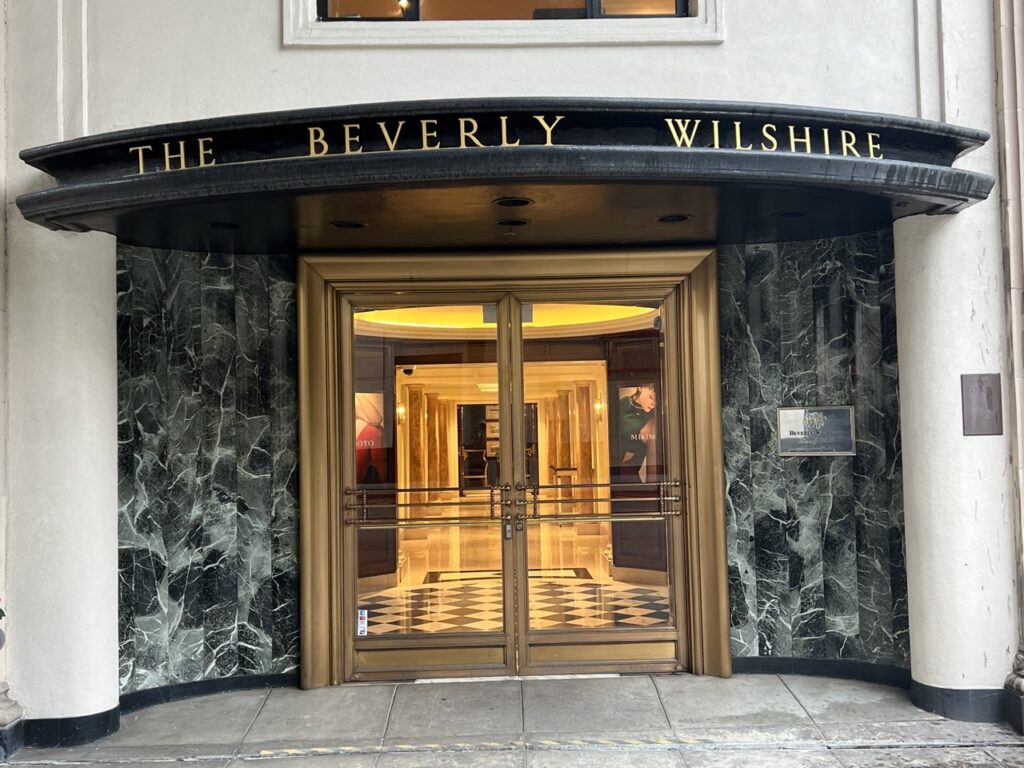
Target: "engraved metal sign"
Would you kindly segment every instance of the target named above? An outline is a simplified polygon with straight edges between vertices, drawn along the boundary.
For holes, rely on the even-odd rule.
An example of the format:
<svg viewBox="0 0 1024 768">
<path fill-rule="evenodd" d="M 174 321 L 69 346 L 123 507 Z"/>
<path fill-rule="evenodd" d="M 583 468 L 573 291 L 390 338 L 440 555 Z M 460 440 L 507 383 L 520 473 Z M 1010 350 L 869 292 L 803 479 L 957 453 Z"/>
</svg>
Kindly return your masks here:
<svg viewBox="0 0 1024 768">
<path fill-rule="evenodd" d="M 855 455 L 856 449 L 854 406 L 808 406 L 804 407 L 781 407 L 777 409 L 778 431 L 778 448 L 780 456 L 828 456 Z"/>
<path fill-rule="evenodd" d="M 1003 435 L 1000 373 L 994 374 L 965 374 L 961 376 L 963 423 L 963 435 L 970 436 Z"/>
</svg>

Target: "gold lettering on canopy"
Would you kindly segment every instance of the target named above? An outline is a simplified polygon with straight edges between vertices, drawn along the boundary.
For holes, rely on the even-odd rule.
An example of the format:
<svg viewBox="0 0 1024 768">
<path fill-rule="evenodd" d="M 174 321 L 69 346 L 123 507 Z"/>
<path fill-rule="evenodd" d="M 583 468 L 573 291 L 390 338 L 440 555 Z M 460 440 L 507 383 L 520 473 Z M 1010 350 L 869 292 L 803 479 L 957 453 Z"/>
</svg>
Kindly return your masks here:
<svg viewBox="0 0 1024 768">
<path fill-rule="evenodd" d="M 677 147 L 692 147 L 693 142 L 697 131 L 701 123 L 700 119 L 693 120 L 692 128 L 690 127 L 691 119 L 670 118 L 666 118 L 665 121 L 667 123 Z"/>
<path fill-rule="evenodd" d="M 172 143 L 164 141 L 164 145 L 165 171 L 171 171 L 171 160 L 178 160 L 179 164 L 179 170 L 187 167 L 185 155 L 186 150 L 185 145 L 185 140 L 178 141 L 178 153 L 172 153 L 170 148 Z"/>
<path fill-rule="evenodd" d="M 208 143 L 212 143 L 212 137 L 202 137 L 197 140 L 199 149 L 198 153 L 199 167 L 205 167 L 215 165 L 216 161 L 213 157 L 213 152 L 212 148 L 207 146 Z"/>
<path fill-rule="evenodd" d="M 798 138 L 796 134 L 796 130 L 795 126 L 789 125 L 790 147 L 790 151 L 795 153 L 797 144 L 803 144 L 805 153 L 811 153 L 811 144 L 810 127 L 803 127 L 803 138 Z"/>
<path fill-rule="evenodd" d="M 742 121 L 734 121 L 735 141 L 734 143 L 737 150 L 753 150 L 753 145 L 749 144 L 747 145 L 743 145 L 742 138 Z"/>
<path fill-rule="evenodd" d="M 847 156 L 849 154 L 859 157 L 861 156 L 856 147 L 856 136 L 854 132 L 847 130 L 842 130 L 841 133 L 842 152 L 843 156 Z"/>
<path fill-rule="evenodd" d="M 329 146 L 325 139 L 325 133 L 323 129 L 319 127 L 312 126 L 308 128 L 309 138 L 309 156 L 313 157 L 326 155 L 329 150 Z"/>
<path fill-rule="evenodd" d="M 345 141 L 345 154 L 359 154 L 363 151 L 360 145 L 360 141 L 358 131 L 360 127 L 358 123 L 348 123 L 343 126 Z"/>
<path fill-rule="evenodd" d="M 567 115 L 521 113 L 516 115 L 453 115 L 434 118 L 409 118 L 326 123 L 297 127 L 307 133 L 305 155 L 301 144 L 292 150 L 272 150 L 265 159 L 317 158 L 365 153 L 489 148 L 512 149 L 522 146 L 554 146 L 560 143 L 589 145 L 588 132 L 602 131 L 609 120 L 603 117 L 587 125 L 588 116 L 566 129 Z M 845 156 L 884 160 L 881 133 L 857 129 L 762 122 L 750 118 L 723 122 L 721 116 L 683 115 L 650 118 L 664 124 L 662 135 L 627 143 L 688 149 L 830 155 L 835 151 Z M 232 137 L 221 133 L 217 139 L 220 157 L 214 157 L 214 135 L 128 146 L 134 172 L 139 176 L 153 170 L 172 171 L 251 161 L 251 152 L 240 146 L 240 159 L 232 160 Z M 619 135 L 614 123 L 593 145 L 614 145 Z M 419 130 L 405 131 L 407 122 L 419 123 Z M 163 164 L 157 151 L 160 143 L 163 149 Z"/>
<path fill-rule="evenodd" d="M 549 125 L 545 115 L 533 115 L 534 119 L 538 121 L 546 133 L 546 137 L 545 146 L 553 146 L 553 141 L 552 134 L 555 127 L 564 119 L 564 115 L 555 116 L 554 122 Z"/>
<path fill-rule="evenodd" d="M 402 129 L 405 124 L 405 120 L 402 120 L 397 123 L 394 134 L 390 134 L 387 128 L 387 123 L 383 121 L 377 123 L 382 133 L 388 147 L 388 151 L 395 151 L 401 134 Z"/>
<path fill-rule="evenodd" d="M 485 146 L 475 135 L 479 128 L 478 122 L 475 119 L 467 117 L 459 117 L 460 135 L 460 148 L 467 148 L 467 140 L 471 140 L 477 147 L 483 147 Z"/>
<path fill-rule="evenodd" d="M 140 145 L 140 146 L 129 147 L 129 153 L 137 152 L 138 168 L 138 174 L 145 174 L 144 159 L 144 154 L 147 150 L 152 151 L 152 145 Z"/>
<path fill-rule="evenodd" d="M 880 141 L 880 135 L 875 132 L 869 132 L 866 134 L 869 153 L 869 157 L 873 159 L 884 159 L 884 158 L 881 152 Z"/>
<path fill-rule="evenodd" d="M 437 139 L 437 125 L 438 121 L 434 119 L 429 120 L 421 120 L 422 138 L 422 149 L 427 150 L 432 150 L 441 149 L 441 144 L 439 140 L 436 144 L 430 144 L 429 139 Z"/>
<path fill-rule="evenodd" d="M 501 126 L 501 147 L 514 147 L 520 145 L 520 140 L 516 138 L 515 142 L 509 142 L 508 125 L 508 116 L 503 115 L 499 118 Z"/>
</svg>

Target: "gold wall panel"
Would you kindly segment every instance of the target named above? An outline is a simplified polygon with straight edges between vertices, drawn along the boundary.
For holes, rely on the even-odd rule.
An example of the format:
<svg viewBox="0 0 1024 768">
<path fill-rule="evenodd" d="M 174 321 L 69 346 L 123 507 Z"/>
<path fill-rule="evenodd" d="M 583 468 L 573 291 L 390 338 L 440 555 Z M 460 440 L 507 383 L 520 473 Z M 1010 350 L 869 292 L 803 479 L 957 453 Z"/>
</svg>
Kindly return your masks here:
<svg viewBox="0 0 1024 768">
<path fill-rule="evenodd" d="M 377 672 L 404 670 L 416 671 L 420 670 L 441 669 L 447 670 L 488 667 L 496 667 L 503 670 L 505 666 L 505 647 L 494 647 L 420 648 L 416 649 L 356 650 L 356 668 L 359 673 L 366 674 Z"/>
<path fill-rule="evenodd" d="M 627 663 L 632 661 L 639 662 L 662 661 L 675 664 L 677 647 L 675 642 L 641 643 L 618 642 L 613 644 L 593 644 L 545 645 L 535 646 L 530 649 L 530 664 L 546 664 L 584 662 L 597 662 L 614 661 Z"/>
</svg>

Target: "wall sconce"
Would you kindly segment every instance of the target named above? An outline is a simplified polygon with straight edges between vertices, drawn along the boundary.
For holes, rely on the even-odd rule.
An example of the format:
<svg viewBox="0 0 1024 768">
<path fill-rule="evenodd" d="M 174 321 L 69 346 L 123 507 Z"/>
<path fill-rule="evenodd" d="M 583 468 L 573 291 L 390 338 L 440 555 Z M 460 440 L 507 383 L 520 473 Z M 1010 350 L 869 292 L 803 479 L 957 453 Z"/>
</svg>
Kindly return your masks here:
<svg viewBox="0 0 1024 768">
<path fill-rule="evenodd" d="M 602 422 L 604 415 L 604 404 L 602 399 L 599 394 L 595 399 L 594 404 L 594 417 L 596 422 Z"/>
<path fill-rule="evenodd" d="M 400 426 L 401 425 L 405 424 L 406 420 L 407 413 L 406 406 L 401 402 L 397 402 L 395 413 L 397 422 Z"/>
<path fill-rule="evenodd" d="M 402 13 L 403 17 L 405 16 L 408 10 L 409 6 L 409 0 L 398 0 L 398 5 Z"/>
</svg>

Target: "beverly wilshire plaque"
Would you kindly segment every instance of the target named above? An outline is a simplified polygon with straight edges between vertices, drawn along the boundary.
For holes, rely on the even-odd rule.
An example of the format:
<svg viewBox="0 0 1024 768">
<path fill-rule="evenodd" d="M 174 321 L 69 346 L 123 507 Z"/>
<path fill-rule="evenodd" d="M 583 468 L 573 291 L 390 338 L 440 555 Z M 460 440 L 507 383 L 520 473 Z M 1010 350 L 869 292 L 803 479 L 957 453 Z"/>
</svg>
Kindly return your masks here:
<svg viewBox="0 0 1024 768">
<path fill-rule="evenodd" d="M 854 406 L 810 406 L 806 407 L 778 407 L 778 434 L 779 456 L 825 456 L 852 455 L 856 454 L 855 445 Z"/>
</svg>

